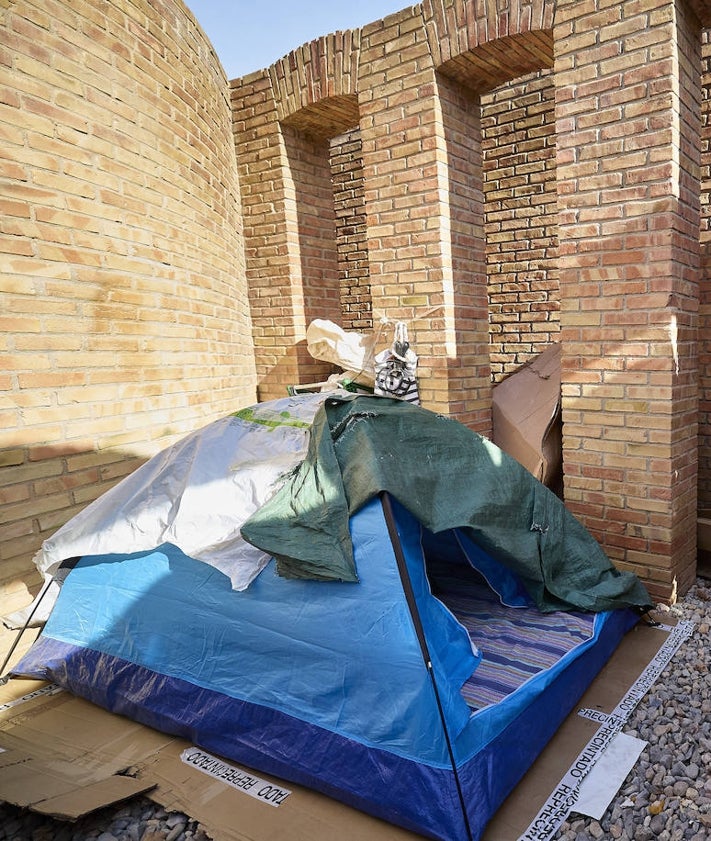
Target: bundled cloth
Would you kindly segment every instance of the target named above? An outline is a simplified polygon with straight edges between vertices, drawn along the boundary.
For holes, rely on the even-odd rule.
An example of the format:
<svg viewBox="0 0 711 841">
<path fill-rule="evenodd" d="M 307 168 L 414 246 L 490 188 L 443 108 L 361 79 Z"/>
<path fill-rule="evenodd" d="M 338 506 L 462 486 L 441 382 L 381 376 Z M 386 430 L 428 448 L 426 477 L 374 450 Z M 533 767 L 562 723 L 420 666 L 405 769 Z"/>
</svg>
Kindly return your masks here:
<svg viewBox="0 0 711 841">
<path fill-rule="evenodd" d="M 377 336 L 361 334 L 355 331 L 346 331 L 332 322 L 322 319 L 314 319 L 309 325 L 306 332 L 307 348 L 309 353 L 313 358 L 331 363 L 341 368 L 346 373 L 337 375 L 337 379 L 341 380 L 345 377 L 354 383 L 372 389 L 374 374 L 373 366 L 374 346 Z"/>
</svg>

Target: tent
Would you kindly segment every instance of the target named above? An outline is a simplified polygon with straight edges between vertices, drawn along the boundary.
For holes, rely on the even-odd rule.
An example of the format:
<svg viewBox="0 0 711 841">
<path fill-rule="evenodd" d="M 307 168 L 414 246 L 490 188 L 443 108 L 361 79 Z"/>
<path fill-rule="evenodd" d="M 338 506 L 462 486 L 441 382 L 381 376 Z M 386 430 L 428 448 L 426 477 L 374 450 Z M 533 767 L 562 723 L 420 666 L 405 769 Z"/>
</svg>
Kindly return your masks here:
<svg viewBox="0 0 711 841">
<path fill-rule="evenodd" d="M 403 402 L 384 398 L 329 394 L 296 396 L 253 407 L 205 427 L 154 458 L 86 509 L 45 544 L 37 565 L 63 584 L 40 638 L 14 669 L 14 674 L 48 679 L 100 705 L 250 767 L 307 786 L 422 835 L 444 841 L 479 838 L 484 826 L 536 757 L 630 627 L 652 603 L 635 576 L 615 569 L 597 544 L 556 497 L 510 457 L 457 422 Z"/>
</svg>

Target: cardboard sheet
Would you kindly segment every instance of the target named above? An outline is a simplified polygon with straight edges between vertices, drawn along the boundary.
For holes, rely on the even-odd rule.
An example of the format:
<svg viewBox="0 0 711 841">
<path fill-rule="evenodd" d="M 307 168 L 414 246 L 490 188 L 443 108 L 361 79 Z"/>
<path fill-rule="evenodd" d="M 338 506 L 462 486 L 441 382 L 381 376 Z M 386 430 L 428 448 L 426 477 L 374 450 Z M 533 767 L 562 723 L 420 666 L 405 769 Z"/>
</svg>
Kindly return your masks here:
<svg viewBox="0 0 711 841">
<path fill-rule="evenodd" d="M 560 422 L 561 360 L 560 344 L 554 344 L 494 387 L 492 397 L 493 442 L 517 460 L 538 479 L 556 492 L 561 481 L 562 459 L 561 428 Z"/>
<path fill-rule="evenodd" d="M 320 794 L 251 769 L 240 769 L 290 792 L 277 807 L 209 775 L 180 758 L 189 744 L 107 712 L 64 691 L 52 692 L 46 684 L 25 680 L 12 680 L 0 689 L 0 799 L 62 818 L 76 818 L 93 810 L 144 793 L 170 810 L 179 810 L 200 821 L 211 835 L 221 841 L 325 841 L 341 836 L 353 841 L 404 841 L 418 836 L 357 811 Z M 492 820 L 484 835 L 484 841 L 517 841 L 568 768 L 597 730 L 599 723 L 573 712 Z M 610 713 L 656 654 L 668 635 L 665 631 L 640 625 L 627 634 L 612 658 L 582 698 L 578 707 Z"/>
</svg>

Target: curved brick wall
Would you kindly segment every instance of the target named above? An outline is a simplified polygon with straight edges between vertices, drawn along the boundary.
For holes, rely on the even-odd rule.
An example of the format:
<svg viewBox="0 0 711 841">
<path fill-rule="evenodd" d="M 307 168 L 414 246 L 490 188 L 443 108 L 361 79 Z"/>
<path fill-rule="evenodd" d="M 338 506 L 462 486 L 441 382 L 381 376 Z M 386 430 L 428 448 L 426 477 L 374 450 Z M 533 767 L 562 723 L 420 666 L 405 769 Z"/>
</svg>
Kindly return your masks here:
<svg viewBox="0 0 711 841">
<path fill-rule="evenodd" d="M 0 427 L 0 576 L 5 596 L 22 597 L 29 559 L 43 538 L 145 458 L 186 432 L 255 400 L 255 379 L 244 274 L 241 220 L 227 81 L 206 37 L 180 0 L 131 0 L 115 5 L 97 1 L 22 0 L 0 9 L 0 285 L 3 289 L 0 388 L 4 393 Z"/>
</svg>

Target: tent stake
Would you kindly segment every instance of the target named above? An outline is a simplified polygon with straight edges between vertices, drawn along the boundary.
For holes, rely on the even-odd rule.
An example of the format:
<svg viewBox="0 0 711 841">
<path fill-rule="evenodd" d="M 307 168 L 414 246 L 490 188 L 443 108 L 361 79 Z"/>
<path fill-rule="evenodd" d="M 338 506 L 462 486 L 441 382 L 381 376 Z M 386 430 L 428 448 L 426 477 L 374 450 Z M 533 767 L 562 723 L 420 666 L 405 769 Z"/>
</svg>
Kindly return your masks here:
<svg viewBox="0 0 711 841">
<path fill-rule="evenodd" d="M 5 685 L 10 679 L 10 675 L 4 675 L 5 669 L 9 663 L 12 656 L 26 630 L 27 630 L 48 589 L 52 582 L 52 579 L 45 582 L 39 595 L 23 626 L 19 628 L 14 640 L 0 668 L 0 686 Z"/>
<path fill-rule="evenodd" d="M 64 580 L 71 569 L 79 559 L 77 556 L 63 561 L 53 577 L 44 581 L 41 589 L 35 599 L 30 612 L 22 627 L 18 629 L 18 632 L 0 668 L 0 686 L 5 685 L 10 679 L 10 674 L 4 675 L 4 672 L 13 654 L 26 630 L 30 627 L 30 623 L 49 589 L 52 583 L 57 582 L 61 584 Z"/>
</svg>

